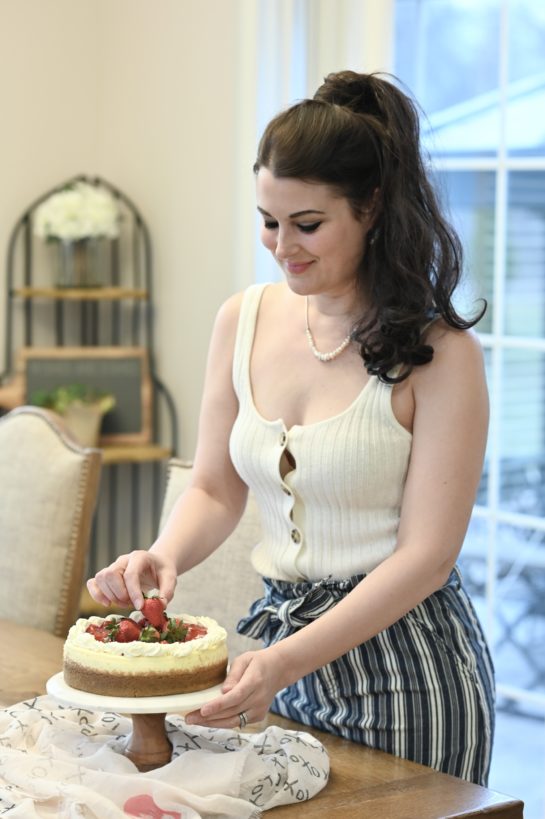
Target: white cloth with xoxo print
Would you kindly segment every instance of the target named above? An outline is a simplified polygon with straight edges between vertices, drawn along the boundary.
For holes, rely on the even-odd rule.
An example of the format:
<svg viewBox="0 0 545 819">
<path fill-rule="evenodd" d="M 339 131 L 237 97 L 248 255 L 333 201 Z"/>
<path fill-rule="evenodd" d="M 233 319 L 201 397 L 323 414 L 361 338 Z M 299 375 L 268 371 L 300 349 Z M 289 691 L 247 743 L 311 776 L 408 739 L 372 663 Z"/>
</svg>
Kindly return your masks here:
<svg viewBox="0 0 545 819">
<path fill-rule="evenodd" d="M 126 817 L 153 819 L 257 819 L 269 807 L 308 800 L 326 785 L 329 773 L 329 758 L 322 744 L 308 733 L 287 731 L 272 725 L 259 734 L 186 725 L 182 717 L 167 715 L 167 734 L 173 746 L 172 760 L 167 765 L 147 773 L 140 772 L 122 752 L 131 728 L 131 717 L 108 712 L 101 713 L 74 707 L 63 707 L 47 695 L 0 710 L 0 812 L 11 819 L 57 817 L 71 819 L 119 819 Z"/>
</svg>

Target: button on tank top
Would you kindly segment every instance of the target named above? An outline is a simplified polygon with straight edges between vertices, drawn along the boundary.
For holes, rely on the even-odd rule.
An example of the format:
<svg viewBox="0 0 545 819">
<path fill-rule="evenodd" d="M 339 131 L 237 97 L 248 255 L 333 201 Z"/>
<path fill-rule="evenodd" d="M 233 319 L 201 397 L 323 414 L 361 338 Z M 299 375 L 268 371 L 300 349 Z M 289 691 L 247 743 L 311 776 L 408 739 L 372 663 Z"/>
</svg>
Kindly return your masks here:
<svg viewBox="0 0 545 819">
<path fill-rule="evenodd" d="M 247 288 L 242 301 L 234 351 L 233 382 L 240 408 L 230 438 L 230 454 L 236 470 L 254 494 L 261 515 L 262 538 L 252 551 L 252 564 L 264 576 L 287 581 L 318 580 L 327 577 L 341 579 L 371 571 L 394 551 L 412 440 L 412 435 L 395 419 L 391 404 L 391 387 L 372 375 L 358 396 L 344 411 L 323 421 L 287 428 L 282 419 L 268 420 L 261 416 L 253 401 L 250 377 L 250 361 L 258 311 L 265 285 L 259 284 Z M 291 455 L 296 467 L 286 472 L 286 455 Z"/>
</svg>

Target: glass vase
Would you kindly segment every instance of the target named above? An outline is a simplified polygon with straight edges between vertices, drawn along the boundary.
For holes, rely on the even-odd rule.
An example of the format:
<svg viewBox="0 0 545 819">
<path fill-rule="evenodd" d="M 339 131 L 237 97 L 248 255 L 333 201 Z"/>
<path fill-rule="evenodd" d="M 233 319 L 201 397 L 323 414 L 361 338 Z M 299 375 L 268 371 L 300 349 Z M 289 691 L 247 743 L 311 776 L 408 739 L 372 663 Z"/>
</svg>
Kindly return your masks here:
<svg viewBox="0 0 545 819">
<path fill-rule="evenodd" d="M 100 287 L 111 283 L 111 240 L 104 237 L 89 237 L 71 241 L 61 240 L 55 240 L 50 244 L 53 263 L 55 286 L 65 288 Z"/>
</svg>

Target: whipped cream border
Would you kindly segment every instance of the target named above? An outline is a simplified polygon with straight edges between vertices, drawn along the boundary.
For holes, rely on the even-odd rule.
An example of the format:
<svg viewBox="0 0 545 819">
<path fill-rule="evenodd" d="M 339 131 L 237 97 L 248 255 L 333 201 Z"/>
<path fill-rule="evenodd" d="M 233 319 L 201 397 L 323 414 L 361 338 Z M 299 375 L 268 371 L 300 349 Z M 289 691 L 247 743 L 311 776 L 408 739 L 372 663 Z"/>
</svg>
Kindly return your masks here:
<svg viewBox="0 0 545 819">
<path fill-rule="evenodd" d="M 150 643 L 135 641 L 122 643 L 118 642 L 110 642 L 104 643 L 96 640 L 93 635 L 85 632 L 89 624 L 100 624 L 105 621 L 116 621 L 124 618 L 118 615 L 109 615 L 104 618 L 96 616 L 78 619 L 70 629 L 65 644 L 68 650 L 72 646 L 108 655 L 135 657 L 185 657 L 190 654 L 210 651 L 219 647 L 226 642 L 227 632 L 214 619 L 203 616 L 194 616 L 186 614 L 168 614 L 168 616 L 182 619 L 184 623 L 193 623 L 205 626 L 207 630 L 207 634 L 184 643 Z M 140 612 L 133 612 L 129 617 L 137 621 L 143 618 Z"/>
</svg>

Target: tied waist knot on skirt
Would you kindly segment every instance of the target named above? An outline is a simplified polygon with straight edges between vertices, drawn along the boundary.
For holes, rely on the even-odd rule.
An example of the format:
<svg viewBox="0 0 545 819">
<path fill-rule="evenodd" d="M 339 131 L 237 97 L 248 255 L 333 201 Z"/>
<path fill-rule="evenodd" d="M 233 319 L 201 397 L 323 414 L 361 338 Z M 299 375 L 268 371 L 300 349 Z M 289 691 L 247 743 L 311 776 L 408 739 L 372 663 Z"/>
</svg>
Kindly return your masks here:
<svg viewBox="0 0 545 819">
<path fill-rule="evenodd" d="M 481 785 L 487 785 L 494 729 L 494 671 L 485 638 L 471 602 L 465 591 L 459 571 L 455 567 L 445 585 L 391 626 L 337 659 L 277 693 L 271 709 L 280 715 Z M 267 647 L 294 633 L 329 610 L 361 582 L 365 575 L 358 575 L 345 580 L 324 579 L 316 582 L 288 582 L 264 577 L 264 597 L 256 601 L 236 628 L 240 633 L 262 640 Z"/>
</svg>

